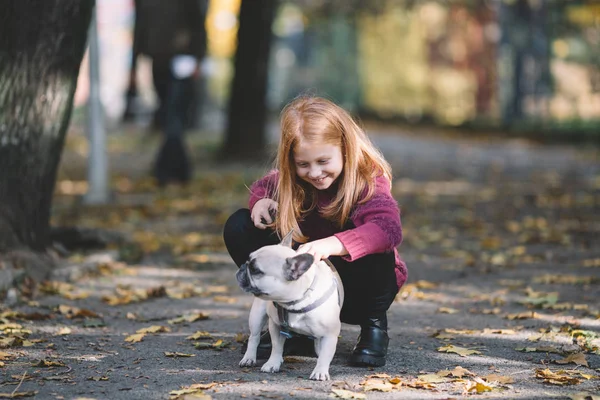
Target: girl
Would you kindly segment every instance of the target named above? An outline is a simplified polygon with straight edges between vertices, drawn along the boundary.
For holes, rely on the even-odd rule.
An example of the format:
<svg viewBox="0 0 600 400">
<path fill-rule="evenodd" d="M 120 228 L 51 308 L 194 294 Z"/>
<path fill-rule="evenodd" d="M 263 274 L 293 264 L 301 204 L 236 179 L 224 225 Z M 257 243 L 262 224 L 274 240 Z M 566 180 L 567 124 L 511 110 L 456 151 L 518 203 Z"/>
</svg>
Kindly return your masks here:
<svg viewBox="0 0 600 400">
<path fill-rule="evenodd" d="M 276 159 L 276 169 L 254 183 L 250 189 L 249 209 L 240 209 L 228 219 L 224 228 L 224 238 L 227 249 L 238 267 L 248 259 L 250 253 L 265 245 L 275 244 L 287 233 L 293 229 L 298 253 L 310 253 L 317 259 L 328 258 L 335 265 L 344 285 L 345 300 L 341 314 L 342 322 L 360 325 L 361 333 L 351 355 L 350 364 L 360 366 L 385 366 L 388 343 L 387 311 L 407 277 L 407 270 L 396 249 L 403 237 L 398 206 L 391 194 L 391 169 L 388 163 L 346 111 L 328 100 L 317 97 L 300 96 L 286 106 L 281 114 L 281 136 Z"/>
</svg>

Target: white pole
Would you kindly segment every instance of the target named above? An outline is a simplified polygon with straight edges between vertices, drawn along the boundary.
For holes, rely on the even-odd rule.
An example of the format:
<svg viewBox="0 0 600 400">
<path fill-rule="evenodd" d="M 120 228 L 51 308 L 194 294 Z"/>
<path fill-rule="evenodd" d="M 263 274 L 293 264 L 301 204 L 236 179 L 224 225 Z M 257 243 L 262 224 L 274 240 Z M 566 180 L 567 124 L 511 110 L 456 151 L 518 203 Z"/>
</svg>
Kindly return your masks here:
<svg viewBox="0 0 600 400">
<path fill-rule="evenodd" d="M 89 33 L 89 95 L 87 109 L 87 117 L 89 148 L 88 171 L 88 191 L 84 197 L 84 202 L 88 204 L 104 204 L 109 201 L 108 178 L 108 167 L 106 149 L 106 134 L 104 126 L 103 113 L 100 94 L 99 51 L 96 12 L 96 7 L 94 7 Z"/>
</svg>

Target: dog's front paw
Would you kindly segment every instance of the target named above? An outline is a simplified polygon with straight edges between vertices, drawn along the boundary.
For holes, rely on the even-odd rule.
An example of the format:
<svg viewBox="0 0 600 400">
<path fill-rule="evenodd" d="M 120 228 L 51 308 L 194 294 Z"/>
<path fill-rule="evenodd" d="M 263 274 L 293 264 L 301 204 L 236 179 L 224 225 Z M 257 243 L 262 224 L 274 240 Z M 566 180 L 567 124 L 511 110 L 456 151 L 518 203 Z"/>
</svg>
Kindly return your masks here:
<svg viewBox="0 0 600 400">
<path fill-rule="evenodd" d="M 322 370 L 318 368 L 315 368 L 311 374 L 310 379 L 313 380 L 323 381 L 330 380 L 329 370 Z"/>
<path fill-rule="evenodd" d="M 269 360 L 262 366 L 261 371 L 264 372 L 268 372 L 272 373 L 279 372 L 282 362 L 278 361 L 275 361 Z"/>
<path fill-rule="evenodd" d="M 242 367 L 251 367 L 256 365 L 256 359 L 254 358 L 246 357 L 246 356 L 240 361 L 239 366 Z"/>
</svg>

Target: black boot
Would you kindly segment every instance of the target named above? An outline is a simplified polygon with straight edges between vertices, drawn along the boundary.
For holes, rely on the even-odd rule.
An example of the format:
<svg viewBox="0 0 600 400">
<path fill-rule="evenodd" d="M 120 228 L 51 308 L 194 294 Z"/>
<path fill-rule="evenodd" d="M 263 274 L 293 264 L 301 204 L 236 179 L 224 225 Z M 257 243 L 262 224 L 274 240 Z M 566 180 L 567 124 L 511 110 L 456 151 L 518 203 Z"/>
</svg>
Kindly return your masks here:
<svg viewBox="0 0 600 400">
<path fill-rule="evenodd" d="M 295 335 L 291 338 L 286 340 L 284 347 L 284 356 L 294 356 L 317 357 L 314 348 L 314 341 L 309 337 L 302 335 Z M 257 348 L 257 359 L 267 359 L 270 357 L 272 346 L 270 334 L 267 330 L 261 334 L 259 345 Z M 242 354 L 246 353 L 248 341 L 246 340 L 243 344 L 241 350 Z"/>
<path fill-rule="evenodd" d="M 389 339 L 387 332 L 387 317 L 385 314 L 381 317 L 374 317 L 368 318 L 365 322 L 361 324 L 361 334 L 350 358 L 350 364 L 354 366 L 366 366 L 377 367 L 384 366 L 386 362 L 386 358 Z"/>
</svg>

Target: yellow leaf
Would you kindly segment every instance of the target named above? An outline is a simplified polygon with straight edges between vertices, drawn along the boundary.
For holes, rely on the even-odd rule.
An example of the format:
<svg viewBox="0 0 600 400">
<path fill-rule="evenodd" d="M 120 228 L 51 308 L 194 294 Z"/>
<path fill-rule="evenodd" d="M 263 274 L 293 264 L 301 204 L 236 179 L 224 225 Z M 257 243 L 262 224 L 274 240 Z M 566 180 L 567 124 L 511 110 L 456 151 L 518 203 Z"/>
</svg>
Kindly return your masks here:
<svg viewBox="0 0 600 400">
<path fill-rule="evenodd" d="M 127 342 L 134 343 L 141 342 L 145 335 L 144 333 L 138 333 L 129 336 L 124 340 Z"/>
<path fill-rule="evenodd" d="M 461 355 L 459 356 L 464 357 L 468 355 L 478 354 L 482 354 L 482 353 L 476 350 L 469 349 L 457 346 L 451 345 L 450 345 L 438 348 L 438 351 L 441 352 L 455 353 Z"/>
<path fill-rule="evenodd" d="M 491 374 L 487 375 L 482 377 L 482 378 L 489 382 L 497 382 L 501 384 L 509 384 L 514 383 L 514 379 L 512 377 L 499 375 L 500 374 Z"/>
<path fill-rule="evenodd" d="M 453 308 L 445 307 L 441 307 L 436 311 L 439 313 L 454 314 L 459 312 L 459 310 Z"/>
<path fill-rule="evenodd" d="M 447 382 L 452 380 L 450 379 L 445 377 L 437 374 L 425 374 L 421 375 L 418 375 L 418 379 L 422 380 L 423 382 L 432 383 L 442 383 Z"/>
<path fill-rule="evenodd" d="M 364 392 L 370 391 L 374 391 L 387 392 L 394 390 L 394 385 L 387 381 L 381 380 L 368 380 L 360 384 L 364 386 Z"/>
<path fill-rule="evenodd" d="M 140 329 L 135 332 L 141 334 L 150 333 L 155 333 L 168 332 L 172 331 L 168 327 L 164 326 L 155 325 L 149 327 Z"/>
<path fill-rule="evenodd" d="M 332 389 L 332 394 L 330 394 L 330 397 L 336 398 L 347 399 L 367 399 L 366 394 L 351 391 L 342 389 Z"/>
<path fill-rule="evenodd" d="M 192 398 L 195 400 L 208 400 L 212 399 L 212 397 L 204 393 L 202 389 L 198 388 L 190 387 L 185 387 L 180 390 L 176 390 L 169 392 L 170 398 L 172 400 L 183 400 L 187 398 Z M 194 397 L 187 397 L 192 396 Z"/>
<path fill-rule="evenodd" d="M 195 333 L 187 337 L 186 339 L 191 340 L 210 339 L 213 337 L 208 332 L 204 331 L 196 331 Z"/>
<path fill-rule="evenodd" d="M 62 335 L 68 335 L 72 333 L 72 330 L 68 327 L 62 327 L 56 334 L 57 336 Z"/>
<path fill-rule="evenodd" d="M 536 369 L 535 374 L 536 378 L 545 380 L 544 382 L 556 385 L 572 385 L 581 383 L 581 379 L 578 378 L 567 372 L 563 370 L 558 371 L 554 372 L 547 368 L 545 369 Z"/>
<path fill-rule="evenodd" d="M 216 302 L 224 303 L 229 304 L 233 304 L 237 302 L 237 299 L 232 297 L 226 296 L 221 296 L 214 296 L 213 299 Z"/>
<path fill-rule="evenodd" d="M 458 378 L 462 378 L 464 376 L 475 376 L 475 374 L 468 370 L 460 366 L 456 366 L 454 370 L 443 370 L 438 372 L 437 375 L 444 377 L 451 376 Z"/>
<path fill-rule="evenodd" d="M 482 393 L 486 392 L 491 391 L 493 390 L 493 386 L 479 378 L 474 378 L 474 381 L 468 381 L 465 386 L 465 390 L 467 393 L 471 392 Z"/>
<path fill-rule="evenodd" d="M 208 319 L 209 317 L 207 314 L 203 313 L 193 313 L 195 314 L 184 315 L 168 321 L 169 324 L 178 324 L 188 322 L 188 323 L 195 322 L 195 321 Z"/>
<path fill-rule="evenodd" d="M 526 311 L 528 312 L 524 312 L 515 314 L 507 314 L 505 318 L 510 320 L 521 319 L 534 319 L 539 318 L 539 314 L 536 313 L 532 311 Z"/>
<path fill-rule="evenodd" d="M 491 329 L 487 328 L 482 332 L 485 334 L 499 334 L 512 335 L 516 334 L 516 331 L 512 329 Z"/>
<path fill-rule="evenodd" d="M 64 363 L 60 361 L 56 361 L 45 359 L 44 360 L 40 360 L 38 363 L 34 364 L 34 366 L 39 367 L 65 367 L 65 365 Z"/>
</svg>

